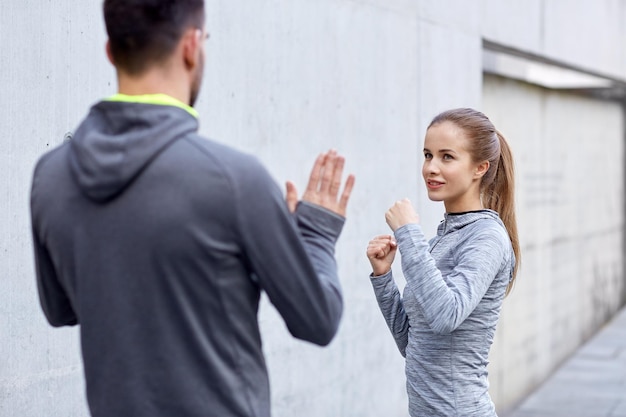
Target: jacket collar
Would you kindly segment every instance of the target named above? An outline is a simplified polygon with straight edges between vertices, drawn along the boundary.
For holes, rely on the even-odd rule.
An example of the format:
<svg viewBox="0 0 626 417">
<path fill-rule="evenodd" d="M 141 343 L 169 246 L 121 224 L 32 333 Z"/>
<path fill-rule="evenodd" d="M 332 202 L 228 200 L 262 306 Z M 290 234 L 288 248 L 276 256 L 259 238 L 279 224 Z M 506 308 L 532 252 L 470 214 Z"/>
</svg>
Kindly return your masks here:
<svg viewBox="0 0 626 417">
<path fill-rule="evenodd" d="M 497 212 L 489 209 L 457 213 L 448 213 L 444 214 L 444 220 L 439 225 L 437 231 L 437 235 L 441 236 L 441 235 L 458 230 L 470 224 L 482 219 L 493 219 L 504 227 L 503 223 L 501 221 Z"/>
</svg>

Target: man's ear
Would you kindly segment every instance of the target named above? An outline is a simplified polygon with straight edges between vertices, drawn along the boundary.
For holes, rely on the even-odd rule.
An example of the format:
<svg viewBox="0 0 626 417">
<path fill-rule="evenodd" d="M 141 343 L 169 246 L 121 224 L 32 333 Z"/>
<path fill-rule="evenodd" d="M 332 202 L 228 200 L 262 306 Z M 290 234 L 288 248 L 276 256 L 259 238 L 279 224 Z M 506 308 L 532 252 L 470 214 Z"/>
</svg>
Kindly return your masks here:
<svg viewBox="0 0 626 417">
<path fill-rule="evenodd" d="M 474 176 L 475 179 L 479 179 L 483 177 L 487 172 L 489 169 L 490 165 L 489 161 L 484 161 L 482 162 L 476 166 L 476 168 Z"/>
<path fill-rule="evenodd" d="M 188 69 L 192 69 L 198 65 L 199 57 L 199 50 L 202 46 L 202 30 L 194 28 L 191 28 L 186 31 L 181 40 L 182 44 L 183 56 L 184 62 Z"/>
<path fill-rule="evenodd" d="M 111 51 L 110 42 L 111 41 L 107 40 L 105 47 L 107 57 L 110 63 L 115 66 L 115 64 Z"/>
</svg>

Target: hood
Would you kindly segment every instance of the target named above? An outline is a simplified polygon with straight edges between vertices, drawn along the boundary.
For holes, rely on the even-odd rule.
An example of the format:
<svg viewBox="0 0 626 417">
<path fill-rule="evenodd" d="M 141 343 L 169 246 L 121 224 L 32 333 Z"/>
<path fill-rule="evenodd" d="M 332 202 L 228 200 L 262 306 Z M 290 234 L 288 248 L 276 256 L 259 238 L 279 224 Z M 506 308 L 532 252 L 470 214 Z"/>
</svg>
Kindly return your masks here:
<svg viewBox="0 0 626 417">
<path fill-rule="evenodd" d="M 483 209 L 485 210 L 480 210 L 461 213 L 446 213 L 444 216 L 444 220 L 438 225 L 437 235 L 441 236 L 441 235 L 455 231 L 479 220 L 484 219 L 490 219 L 494 220 L 506 230 L 505 226 L 501 220 L 497 212 L 489 209 Z"/>
<path fill-rule="evenodd" d="M 71 171 L 83 193 L 90 199 L 101 202 L 112 199 L 123 191 L 157 155 L 174 141 L 198 129 L 197 119 L 184 109 L 167 105 L 111 101 L 102 101 L 92 107 L 89 114 L 76 131 L 70 142 L 70 150 L 69 154 Z"/>
</svg>

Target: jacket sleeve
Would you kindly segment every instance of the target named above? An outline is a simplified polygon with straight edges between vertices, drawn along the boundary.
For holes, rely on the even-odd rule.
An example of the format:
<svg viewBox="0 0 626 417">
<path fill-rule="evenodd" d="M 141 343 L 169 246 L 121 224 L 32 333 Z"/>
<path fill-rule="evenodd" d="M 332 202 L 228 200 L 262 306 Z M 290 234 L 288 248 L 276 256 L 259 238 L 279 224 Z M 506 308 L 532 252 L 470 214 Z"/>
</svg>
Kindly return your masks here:
<svg viewBox="0 0 626 417">
<path fill-rule="evenodd" d="M 406 349 L 408 342 L 409 322 L 408 317 L 404 309 L 403 302 L 391 271 L 390 270 L 387 274 L 375 277 L 370 275 L 370 278 L 379 307 L 402 356 L 406 357 Z"/>
<path fill-rule="evenodd" d="M 508 242 L 503 241 L 503 236 L 492 228 L 479 229 L 472 237 L 471 241 L 459 247 L 455 260 L 456 264 L 450 275 L 443 277 L 428 249 L 428 244 L 419 225 L 409 224 L 397 229 L 395 234 L 402 257 L 402 266 L 407 282 L 432 330 L 438 334 L 449 334 L 461 325 L 474 310 L 484 296 L 501 267 Z"/>
<path fill-rule="evenodd" d="M 321 207 L 302 202 L 298 204 L 295 216 L 289 212 L 281 192 L 266 170 L 258 164 L 236 188 L 239 195 L 235 202 L 245 255 L 250 266 L 260 285 L 284 320 L 290 332 L 294 337 L 320 345 L 328 345 L 336 333 L 343 310 L 343 301 L 334 253 L 335 245 L 344 223 L 344 218 Z"/>
<path fill-rule="evenodd" d="M 33 238 L 35 262 L 39 298 L 42 309 L 49 323 L 55 327 L 78 324 L 78 320 L 67 295 L 59 281 L 49 253 L 45 246 L 40 242 L 35 231 L 33 231 Z"/>
</svg>

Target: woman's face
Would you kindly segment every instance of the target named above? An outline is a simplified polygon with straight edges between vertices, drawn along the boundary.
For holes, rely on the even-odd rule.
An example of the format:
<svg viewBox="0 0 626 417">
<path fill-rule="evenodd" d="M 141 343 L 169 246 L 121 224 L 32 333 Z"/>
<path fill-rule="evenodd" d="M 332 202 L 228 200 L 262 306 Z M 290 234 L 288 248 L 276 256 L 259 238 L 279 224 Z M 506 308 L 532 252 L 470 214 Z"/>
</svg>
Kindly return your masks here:
<svg viewBox="0 0 626 417">
<path fill-rule="evenodd" d="M 434 201 L 443 201 L 447 212 L 462 212 L 481 209 L 483 208 L 480 198 L 480 181 L 489 165 L 474 163 L 467 149 L 468 141 L 463 131 L 451 122 L 443 122 L 429 128 L 426 133 L 424 145 L 424 161 L 422 172 L 428 192 L 429 198 Z"/>
</svg>

